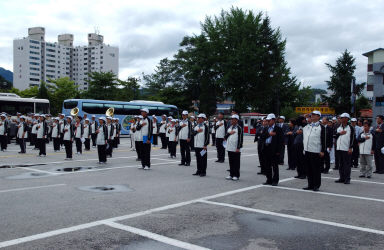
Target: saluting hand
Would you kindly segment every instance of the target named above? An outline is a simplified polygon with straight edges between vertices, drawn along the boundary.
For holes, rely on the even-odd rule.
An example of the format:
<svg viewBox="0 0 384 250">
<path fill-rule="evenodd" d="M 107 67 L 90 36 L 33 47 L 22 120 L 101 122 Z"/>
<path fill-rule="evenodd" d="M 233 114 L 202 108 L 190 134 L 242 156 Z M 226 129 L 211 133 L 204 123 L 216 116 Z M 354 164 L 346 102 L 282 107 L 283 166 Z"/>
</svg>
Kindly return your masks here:
<svg viewBox="0 0 384 250">
<path fill-rule="evenodd" d="M 347 132 L 344 130 L 339 133 L 341 135 L 345 135 Z"/>
<path fill-rule="evenodd" d="M 275 136 L 276 134 L 277 133 L 272 131 L 270 132 L 269 133 L 270 136 Z"/>
<path fill-rule="evenodd" d="M 198 129 L 197 132 L 199 132 L 199 133 L 204 131 L 202 130 L 204 129 Z"/>
<path fill-rule="evenodd" d="M 351 147 L 348 151 L 348 154 L 352 154 L 352 150 Z"/>
<path fill-rule="evenodd" d="M 324 156 L 324 152 L 320 152 L 319 154 L 322 159 Z"/>
</svg>

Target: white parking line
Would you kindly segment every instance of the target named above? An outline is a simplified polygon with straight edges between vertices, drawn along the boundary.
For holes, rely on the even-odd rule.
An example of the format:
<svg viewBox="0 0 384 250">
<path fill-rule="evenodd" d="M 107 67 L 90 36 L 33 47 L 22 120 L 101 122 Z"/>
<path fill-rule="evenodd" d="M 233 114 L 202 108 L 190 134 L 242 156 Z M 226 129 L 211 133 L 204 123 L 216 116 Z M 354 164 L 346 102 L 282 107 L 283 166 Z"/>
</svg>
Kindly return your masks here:
<svg viewBox="0 0 384 250">
<path fill-rule="evenodd" d="M 373 184 L 384 185 L 384 183 L 382 182 L 366 181 L 362 180 L 352 179 L 351 182 L 354 182 L 367 183 Z M 340 178 L 329 177 L 326 177 L 322 176 L 322 178 L 327 179 L 331 179 L 336 180 Z"/>
<path fill-rule="evenodd" d="M 105 222 L 104 224 L 111 227 L 125 231 L 139 235 L 156 241 L 162 242 L 166 244 L 185 249 L 192 250 L 208 250 L 208 248 L 206 248 L 196 245 L 181 241 L 161 235 L 144 230 L 137 228 L 117 223 L 113 222 Z"/>
<path fill-rule="evenodd" d="M 384 202 L 384 200 L 382 199 L 373 198 L 357 196 L 340 194 L 335 193 L 323 192 L 314 192 L 310 190 L 306 190 L 294 188 L 278 186 L 263 186 L 265 187 L 279 189 L 294 191 L 299 192 L 305 192 L 313 194 L 327 195 L 330 196 L 342 197 L 355 199 L 373 201 L 380 202 Z"/>
<path fill-rule="evenodd" d="M 157 212 L 159 212 L 188 205 L 196 203 L 200 201 L 224 196 L 259 188 L 262 185 L 256 185 L 248 187 L 234 190 L 221 193 L 214 195 L 202 197 L 200 198 L 182 202 L 168 205 L 161 207 L 155 208 L 126 215 L 111 218 L 92 222 L 65 228 L 55 230 L 33 235 L 11 240 L 7 241 L 0 242 L 0 248 L 7 247 L 40 239 L 42 239 L 58 235 L 76 231 L 93 227 L 101 225 L 107 222 L 114 222 L 133 218 Z M 286 182 L 295 178 L 288 178 L 280 181 L 281 182 Z"/>
<path fill-rule="evenodd" d="M 67 184 L 56 184 L 52 185 L 38 186 L 33 187 L 29 187 L 19 188 L 4 190 L 0 190 L 0 193 L 5 193 L 19 191 L 24 191 L 36 189 L 46 188 L 53 187 L 64 186 Z"/>
<path fill-rule="evenodd" d="M 274 212 L 269 211 L 265 210 L 257 209 L 241 206 L 226 203 L 222 203 L 204 200 L 201 200 L 198 202 L 214 205 L 233 208 L 251 212 L 280 217 L 309 222 L 320 224 L 333 226 L 343 228 L 355 230 L 372 233 L 382 235 L 384 235 L 384 231 L 368 228 L 356 226 L 340 223 L 310 218 L 292 215 Z"/>
</svg>

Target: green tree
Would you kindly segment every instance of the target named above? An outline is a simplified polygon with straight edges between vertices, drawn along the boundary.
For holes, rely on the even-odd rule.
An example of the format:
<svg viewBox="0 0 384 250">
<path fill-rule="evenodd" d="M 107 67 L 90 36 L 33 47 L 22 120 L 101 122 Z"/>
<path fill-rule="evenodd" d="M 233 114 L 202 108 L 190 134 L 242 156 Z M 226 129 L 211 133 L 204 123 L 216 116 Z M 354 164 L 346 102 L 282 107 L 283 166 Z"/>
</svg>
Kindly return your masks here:
<svg viewBox="0 0 384 250">
<path fill-rule="evenodd" d="M 138 99 L 139 97 L 139 87 L 140 87 L 138 78 L 130 77 L 125 81 L 121 80 L 118 80 L 118 88 L 116 92 L 116 100 L 124 101 L 128 101 Z"/>
<path fill-rule="evenodd" d="M 42 99 L 49 99 L 50 95 L 50 94 L 48 90 L 47 85 L 46 83 L 42 81 L 39 86 L 38 88 L 38 92 L 36 97 Z"/>
<path fill-rule="evenodd" d="M 354 73 L 356 68 L 355 63 L 355 59 L 349 51 L 345 50 L 340 57 L 336 59 L 336 64 L 334 65 L 327 63 L 326 64 L 331 73 L 330 80 L 327 81 L 328 89 L 333 93 L 328 97 L 324 96 L 324 100 L 328 103 L 329 106 L 335 109 L 336 115 L 347 111 L 347 113 L 351 112 L 351 85 L 354 78 Z"/>
<path fill-rule="evenodd" d="M 51 113 L 54 114 L 61 112 L 63 103 L 64 100 L 68 99 L 77 98 L 79 93 L 78 88 L 74 83 L 74 81 L 72 81 L 67 77 L 62 77 L 64 78 L 59 78 L 54 80 L 50 79 L 51 84 L 49 87 L 50 91 L 50 95 Z"/>
<path fill-rule="evenodd" d="M 29 98 L 33 97 L 37 97 L 39 92 L 39 86 L 32 86 L 24 90 L 21 91 L 20 90 L 18 94 L 22 97 Z"/>
<path fill-rule="evenodd" d="M 11 82 L 7 81 L 4 77 L 0 75 L 0 90 L 8 90 L 12 89 L 13 85 Z"/>
<path fill-rule="evenodd" d="M 89 75 L 89 79 L 87 80 L 88 86 L 88 90 L 83 93 L 84 98 L 103 100 L 116 100 L 116 94 L 118 90 L 117 85 L 117 78 L 115 74 L 111 72 L 91 72 Z"/>
<path fill-rule="evenodd" d="M 364 96 L 362 96 L 362 95 L 358 97 L 356 101 L 356 109 L 357 113 L 362 109 L 371 109 L 372 107 L 371 103 L 370 103 L 369 99 Z"/>
</svg>

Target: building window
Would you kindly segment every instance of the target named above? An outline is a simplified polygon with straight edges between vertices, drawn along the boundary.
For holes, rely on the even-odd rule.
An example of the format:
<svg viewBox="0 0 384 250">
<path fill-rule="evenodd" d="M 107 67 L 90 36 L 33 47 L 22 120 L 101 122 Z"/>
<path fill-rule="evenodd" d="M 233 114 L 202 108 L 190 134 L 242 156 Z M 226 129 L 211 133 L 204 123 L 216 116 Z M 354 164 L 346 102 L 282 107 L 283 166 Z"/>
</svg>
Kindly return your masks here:
<svg viewBox="0 0 384 250">
<path fill-rule="evenodd" d="M 40 55 L 40 52 L 32 51 L 30 51 L 30 54 Z"/>
<path fill-rule="evenodd" d="M 37 73 L 30 72 L 30 75 L 35 76 L 41 76 L 39 75 L 41 74 Z"/>
<path fill-rule="evenodd" d="M 367 70 L 368 72 L 372 72 L 373 70 L 373 64 L 368 64 Z"/>
<path fill-rule="evenodd" d="M 29 47 L 33 49 L 40 49 L 40 48 L 36 46 L 30 45 Z"/>
<path fill-rule="evenodd" d="M 29 64 L 34 65 L 41 65 L 39 63 L 35 62 L 29 62 Z"/>
<path fill-rule="evenodd" d="M 38 41 L 33 40 L 29 40 L 30 43 L 36 44 L 40 44 L 40 42 Z"/>
<path fill-rule="evenodd" d="M 40 81 L 40 79 L 34 78 L 29 78 L 30 81 Z"/>
<path fill-rule="evenodd" d="M 367 91 L 373 91 L 373 84 L 367 84 Z M 384 79 L 384 78 L 383 77 L 383 79 Z"/>
</svg>

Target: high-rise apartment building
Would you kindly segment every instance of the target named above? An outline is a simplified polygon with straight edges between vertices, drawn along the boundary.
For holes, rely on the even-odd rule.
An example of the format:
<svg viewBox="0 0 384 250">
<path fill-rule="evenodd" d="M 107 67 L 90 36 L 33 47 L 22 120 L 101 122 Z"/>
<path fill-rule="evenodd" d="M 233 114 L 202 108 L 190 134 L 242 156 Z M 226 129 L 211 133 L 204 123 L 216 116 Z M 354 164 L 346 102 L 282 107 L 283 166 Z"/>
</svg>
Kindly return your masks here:
<svg viewBox="0 0 384 250">
<path fill-rule="evenodd" d="M 98 34 L 92 33 L 88 34 L 88 45 L 84 46 L 73 46 L 74 36 L 71 34 L 64 34 L 58 35 L 58 42 L 51 43 L 45 41 L 45 28 L 41 27 L 28 28 L 28 37 L 14 40 L 13 57 L 14 55 L 14 78 L 13 83 L 15 88 L 23 90 L 31 86 L 35 86 L 39 85 L 41 81 L 49 82 L 49 79 L 56 79 L 62 77 L 68 77 L 78 85 L 80 89 L 86 90 L 88 87 L 87 78 L 88 80 L 88 73 L 95 72 L 112 72 L 118 76 L 118 65 L 119 51 L 118 47 L 107 45 L 103 43 L 103 36 Z"/>
</svg>

